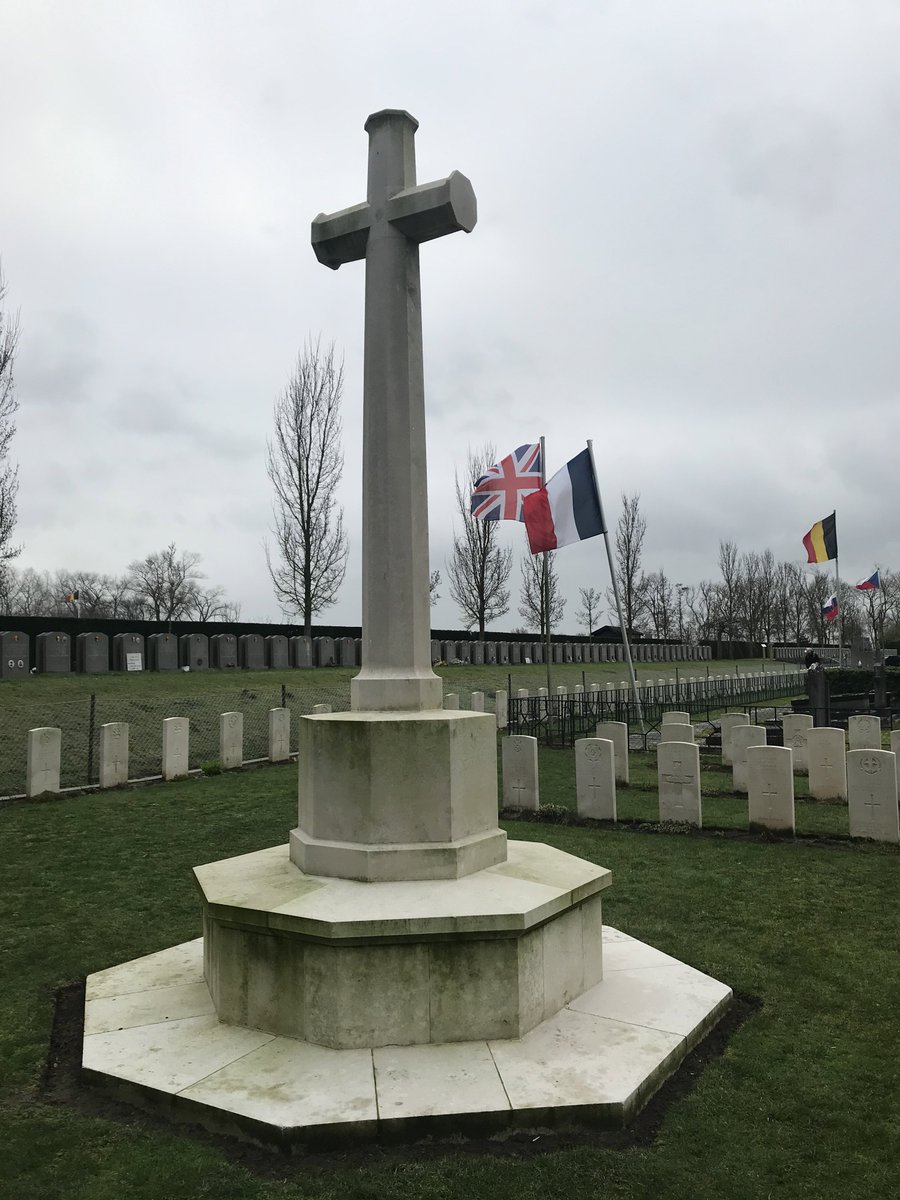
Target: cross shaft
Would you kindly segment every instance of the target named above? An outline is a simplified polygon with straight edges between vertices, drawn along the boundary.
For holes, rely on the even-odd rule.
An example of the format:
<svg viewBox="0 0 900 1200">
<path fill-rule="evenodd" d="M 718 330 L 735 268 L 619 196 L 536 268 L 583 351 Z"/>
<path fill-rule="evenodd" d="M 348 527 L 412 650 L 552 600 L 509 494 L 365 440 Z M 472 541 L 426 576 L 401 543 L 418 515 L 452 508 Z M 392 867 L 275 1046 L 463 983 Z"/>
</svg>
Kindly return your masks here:
<svg viewBox="0 0 900 1200">
<path fill-rule="evenodd" d="M 319 261 L 333 269 L 364 257 L 366 262 L 363 414 L 363 574 L 361 671 L 351 682 L 351 703 L 354 710 L 428 710 L 442 707 L 442 684 L 431 668 L 426 452 L 419 257 L 418 244 L 458 230 L 471 231 L 476 221 L 476 200 L 469 180 L 457 172 L 438 182 L 416 184 L 414 137 L 418 122 L 407 112 L 388 109 L 369 116 L 365 128 L 369 135 L 367 201 L 331 215 L 320 214 L 312 223 L 312 244 Z"/>
</svg>

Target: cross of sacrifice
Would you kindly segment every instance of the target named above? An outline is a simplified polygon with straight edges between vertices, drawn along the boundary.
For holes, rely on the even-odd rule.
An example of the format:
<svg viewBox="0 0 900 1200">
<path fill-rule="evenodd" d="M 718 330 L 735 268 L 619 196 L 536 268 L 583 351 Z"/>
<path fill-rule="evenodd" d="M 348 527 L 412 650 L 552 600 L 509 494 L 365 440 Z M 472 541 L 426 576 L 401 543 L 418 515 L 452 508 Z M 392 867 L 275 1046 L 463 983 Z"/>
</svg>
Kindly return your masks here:
<svg viewBox="0 0 900 1200">
<path fill-rule="evenodd" d="M 363 711 L 394 710 L 422 711 L 442 708 L 442 684 L 431 668 L 425 417 L 419 260 L 419 243 L 461 230 L 470 232 L 476 223 L 476 199 L 469 179 L 457 172 L 433 183 L 416 184 L 414 137 L 419 122 L 404 110 L 385 109 L 370 116 L 364 125 L 369 137 L 367 201 L 329 215 L 319 214 L 312 223 L 312 246 L 320 262 L 333 269 L 364 257 L 366 263 L 363 408 L 362 668 L 351 682 L 351 708 Z"/>
</svg>

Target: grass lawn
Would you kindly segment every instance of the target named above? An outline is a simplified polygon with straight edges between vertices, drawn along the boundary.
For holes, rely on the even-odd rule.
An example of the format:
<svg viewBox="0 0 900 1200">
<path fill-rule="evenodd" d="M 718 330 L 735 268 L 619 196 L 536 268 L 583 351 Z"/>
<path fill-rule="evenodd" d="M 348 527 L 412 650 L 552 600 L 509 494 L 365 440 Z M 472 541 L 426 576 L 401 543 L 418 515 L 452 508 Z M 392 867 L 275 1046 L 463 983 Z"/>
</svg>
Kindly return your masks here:
<svg viewBox="0 0 900 1200">
<path fill-rule="evenodd" d="M 0 812 L 4 856 L 0 990 L 1 1115 L 0 1194 L 5 1200 L 215 1198 L 376 1197 L 380 1200 L 473 1197 L 495 1200 L 630 1198 L 878 1198 L 896 1195 L 900 1169 L 900 1024 L 898 1020 L 900 917 L 897 901 L 900 854 L 868 845 L 750 840 L 513 822 L 506 826 L 511 837 L 546 841 L 612 868 L 613 884 L 605 901 L 605 920 L 758 998 L 762 1005 L 666 1115 L 654 1143 L 624 1150 L 587 1146 L 522 1157 L 447 1152 L 403 1154 L 379 1149 L 329 1164 L 278 1160 L 262 1175 L 215 1142 L 196 1140 L 180 1128 L 157 1130 L 89 1115 L 41 1099 L 40 1082 L 47 1050 L 55 989 L 80 976 L 199 935 L 199 905 L 190 874 L 191 865 L 283 842 L 295 819 L 296 767 L 279 767 L 125 791 L 6 806 Z M 571 754 L 543 752 L 541 797 L 546 803 L 571 804 Z M 707 772 L 709 822 L 738 824 L 740 803 L 724 793 L 725 778 L 712 766 Z M 634 786 L 620 794 L 623 815 L 653 816 L 648 763 L 634 758 Z M 717 776 L 723 795 L 710 794 Z"/>
</svg>

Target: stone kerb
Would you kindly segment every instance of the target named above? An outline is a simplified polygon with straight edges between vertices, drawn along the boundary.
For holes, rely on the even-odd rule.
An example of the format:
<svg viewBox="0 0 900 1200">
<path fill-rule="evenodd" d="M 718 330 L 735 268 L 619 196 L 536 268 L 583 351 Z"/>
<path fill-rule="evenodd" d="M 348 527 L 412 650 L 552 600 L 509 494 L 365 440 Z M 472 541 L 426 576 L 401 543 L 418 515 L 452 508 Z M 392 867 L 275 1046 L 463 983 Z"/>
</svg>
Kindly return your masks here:
<svg viewBox="0 0 900 1200">
<path fill-rule="evenodd" d="M 847 799 L 847 781 L 845 739 L 843 730 L 826 727 L 818 727 L 809 730 L 807 738 L 809 793 L 814 800 Z"/>
<path fill-rule="evenodd" d="M 795 817 L 792 750 L 788 747 L 760 745 L 750 747 L 747 752 L 748 770 L 748 807 L 750 828 L 795 833 Z"/>
<path fill-rule="evenodd" d="M 662 713 L 662 725 L 672 724 L 687 725 L 691 725 L 691 717 L 688 712 L 676 710 L 670 710 Z"/>
<path fill-rule="evenodd" d="M 219 729 L 220 737 L 220 760 L 224 769 L 233 769 L 241 767 L 243 762 L 243 713 L 231 711 L 220 715 Z"/>
<path fill-rule="evenodd" d="M 617 783 L 629 784 L 629 732 L 627 722 L 599 722 L 596 727 L 595 738 L 612 741 L 614 748 L 614 758 L 615 778 Z"/>
<path fill-rule="evenodd" d="M 127 783 L 129 768 L 129 724 L 122 722 L 101 724 L 100 731 L 100 754 L 99 783 L 101 788 L 121 786 Z"/>
<path fill-rule="evenodd" d="M 848 745 L 850 751 L 867 750 L 882 750 L 882 731 L 880 718 L 876 715 L 861 714 L 848 717 Z"/>
<path fill-rule="evenodd" d="M 900 819 L 898 815 L 898 785 L 896 756 L 893 752 L 873 749 L 850 750 L 846 757 L 849 822 L 850 836 L 897 844 L 900 840 Z"/>
<path fill-rule="evenodd" d="M 807 734 L 813 727 L 813 717 L 808 714 L 785 714 L 782 720 L 783 738 L 784 745 L 792 750 L 793 771 L 806 775 L 808 769 Z"/>
<path fill-rule="evenodd" d="M 268 719 L 268 757 L 271 762 L 287 761 L 290 757 L 290 710 L 282 707 L 277 707 L 269 710 Z"/>
<path fill-rule="evenodd" d="M 521 735 L 511 735 L 503 740 L 502 748 L 503 798 L 504 807 L 518 808 L 531 811 L 537 811 L 539 807 L 538 746 L 536 737 Z"/>
<path fill-rule="evenodd" d="M 162 778 L 167 781 L 187 775 L 189 767 L 189 719 L 184 717 L 164 718 L 163 725 L 162 758 Z"/>
<path fill-rule="evenodd" d="M 749 725 L 749 715 L 745 713 L 725 713 L 719 718 L 721 739 L 721 756 L 722 765 L 727 766 L 733 765 L 731 742 L 731 737 L 735 728 L 742 725 Z"/>
<path fill-rule="evenodd" d="M 733 774 L 733 788 L 736 793 L 746 794 L 749 788 L 748 765 L 747 753 L 751 746 L 765 746 L 767 741 L 765 727 L 750 725 L 738 725 L 732 730 L 731 737 L 732 768 Z"/>
<path fill-rule="evenodd" d="M 30 798 L 50 792 L 55 793 L 60 791 L 61 732 L 59 728 L 41 727 L 27 731 L 26 778 L 25 795 Z"/>
<path fill-rule="evenodd" d="M 699 751 L 699 747 L 681 742 L 660 742 L 657 746 L 657 762 L 659 797 L 659 820 L 686 823 L 702 827 Z"/>
<path fill-rule="evenodd" d="M 301 718 L 300 729 L 298 826 L 290 834 L 290 859 L 304 874 L 342 877 L 369 882 L 458 878 L 503 861 L 507 837 L 497 826 L 497 764 L 495 719 L 489 714 L 431 710 L 422 712 L 343 712 Z"/>
<path fill-rule="evenodd" d="M 662 724 L 660 735 L 661 742 L 679 742 L 694 743 L 695 738 L 693 725 L 689 724 L 678 724 L 671 722 Z"/>
<path fill-rule="evenodd" d="M 576 791 L 576 807 L 579 816 L 594 819 L 616 821 L 615 749 L 612 740 L 593 738 L 584 738 L 575 741 Z"/>
</svg>

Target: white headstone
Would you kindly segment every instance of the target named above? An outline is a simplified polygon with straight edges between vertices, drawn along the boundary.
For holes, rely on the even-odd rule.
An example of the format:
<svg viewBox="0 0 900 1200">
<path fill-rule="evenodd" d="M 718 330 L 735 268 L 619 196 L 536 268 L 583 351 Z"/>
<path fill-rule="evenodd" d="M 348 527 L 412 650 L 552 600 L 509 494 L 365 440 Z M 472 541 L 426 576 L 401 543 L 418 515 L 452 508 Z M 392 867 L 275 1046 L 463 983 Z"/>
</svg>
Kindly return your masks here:
<svg viewBox="0 0 900 1200">
<path fill-rule="evenodd" d="M 523 735 L 513 735 L 503 739 L 502 747 L 503 797 L 504 807 L 511 807 L 534 811 L 539 808 L 539 798 L 537 738 Z"/>
<path fill-rule="evenodd" d="M 850 751 L 859 750 L 882 750 L 882 745 L 881 737 L 882 733 L 880 718 L 876 715 L 861 714 L 848 717 L 848 745 Z"/>
<path fill-rule="evenodd" d="M 101 788 L 117 787 L 127 783 L 129 767 L 129 725 L 123 722 L 101 724 L 100 731 L 100 754 L 99 783 Z"/>
<path fill-rule="evenodd" d="M 736 793 L 746 794 L 749 789 L 749 782 L 747 753 L 750 746 L 765 746 L 767 741 L 765 727 L 750 725 L 737 725 L 731 732 L 731 749 L 733 776 L 733 788 Z"/>
<path fill-rule="evenodd" d="M 548 691 L 547 687 L 538 687 L 538 697 L 548 697 Z"/>
<path fill-rule="evenodd" d="M 793 771 L 804 774 L 808 772 L 807 741 L 808 731 L 813 728 L 813 717 L 808 714 L 785 714 L 782 720 L 784 745 L 792 750 Z"/>
<path fill-rule="evenodd" d="M 322 703 L 312 706 L 311 715 L 323 715 L 331 713 L 332 709 L 331 705 L 327 703 Z"/>
<path fill-rule="evenodd" d="M 657 759 L 660 821 L 684 822 L 701 827 L 702 822 L 699 756 L 698 746 L 679 742 L 660 742 L 657 747 Z"/>
<path fill-rule="evenodd" d="M 575 750 L 577 812 L 579 816 L 602 820 L 616 821 L 616 794 L 614 756 L 614 746 L 611 740 L 594 738 L 576 739 Z"/>
<path fill-rule="evenodd" d="M 868 749 L 850 751 L 847 755 L 847 775 L 850 836 L 892 843 L 900 843 L 900 820 L 898 816 L 898 786 L 896 756 L 893 752 Z"/>
<path fill-rule="evenodd" d="M 661 742 L 681 742 L 694 743 L 694 727 L 690 724 L 679 724 L 671 722 L 662 724 L 660 735 Z"/>
<path fill-rule="evenodd" d="M 691 725 L 691 717 L 689 713 L 683 711 L 673 710 L 662 713 L 662 723 L 664 726 L 668 724 L 674 724 Z"/>
<path fill-rule="evenodd" d="M 890 738 L 890 751 L 900 756 L 900 730 L 891 731 Z"/>
<path fill-rule="evenodd" d="M 459 695 L 455 693 L 449 693 L 444 696 L 443 703 L 443 708 L 446 710 L 459 710 Z"/>
<path fill-rule="evenodd" d="M 480 712 L 484 712 L 485 704 L 484 691 L 474 691 L 471 693 L 470 706 L 472 711 Z"/>
<path fill-rule="evenodd" d="M 277 707 L 269 710 L 268 723 L 268 757 L 271 762 L 287 761 L 290 757 L 290 710 L 282 707 Z"/>
<path fill-rule="evenodd" d="M 818 727 L 810 730 L 807 735 L 808 768 L 809 776 L 809 794 L 814 799 L 847 799 L 847 787 L 845 739 L 843 730 L 826 727 Z"/>
<path fill-rule="evenodd" d="M 614 750 L 615 777 L 617 782 L 629 784 L 629 733 L 627 723 L 610 721 L 598 723 L 595 732 L 595 738 L 613 741 Z"/>
<path fill-rule="evenodd" d="M 528 698 L 529 694 L 529 690 L 526 688 L 518 688 L 516 694 L 517 698 L 522 699 Z"/>
<path fill-rule="evenodd" d="M 163 725 L 162 758 L 162 774 L 164 781 L 187 775 L 189 759 L 189 719 L 185 717 L 164 718 Z"/>
<path fill-rule="evenodd" d="M 751 828 L 762 828 L 778 831 L 795 832 L 795 822 L 792 752 L 790 747 L 760 745 L 751 747 L 747 750 L 749 823 Z"/>
<path fill-rule="evenodd" d="M 232 769 L 240 767 L 243 762 L 243 713 L 231 711 L 221 714 L 219 726 L 220 738 L 220 760 L 224 769 Z"/>
<path fill-rule="evenodd" d="M 508 696 L 506 690 L 502 689 L 497 689 L 495 696 L 495 710 L 497 729 L 503 729 L 507 728 L 508 722 Z"/>
<path fill-rule="evenodd" d="M 724 713 L 719 719 L 720 724 L 722 764 L 726 766 L 732 766 L 731 734 L 736 727 L 743 725 L 749 725 L 749 715 L 745 713 Z"/>
<path fill-rule="evenodd" d="M 53 727 L 41 727 L 28 731 L 27 738 L 26 771 L 26 783 L 25 792 L 28 797 L 38 796 L 48 792 L 60 792 L 61 729 Z"/>
</svg>

